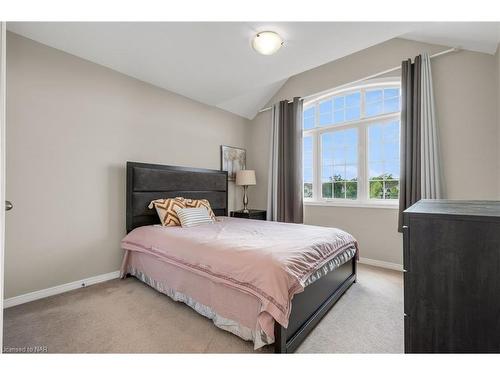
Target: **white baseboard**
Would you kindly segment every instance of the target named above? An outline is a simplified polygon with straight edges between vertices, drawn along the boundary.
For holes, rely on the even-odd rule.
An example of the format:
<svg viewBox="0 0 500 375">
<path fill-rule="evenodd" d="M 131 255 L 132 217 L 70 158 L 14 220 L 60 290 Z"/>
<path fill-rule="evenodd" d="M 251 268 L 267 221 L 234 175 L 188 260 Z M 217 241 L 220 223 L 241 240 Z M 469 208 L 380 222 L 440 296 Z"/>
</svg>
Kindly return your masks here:
<svg viewBox="0 0 500 375">
<path fill-rule="evenodd" d="M 80 280 L 57 286 L 25 294 L 10 298 L 4 300 L 4 308 L 7 308 L 58 294 L 106 281 L 118 278 L 120 274 L 120 270 Z M 359 263 L 360 263 L 398 271 L 402 271 L 402 266 L 401 264 L 386 262 L 367 258 L 359 257 Z"/>
<path fill-rule="evenodd" d="M 400 264 L 388 262 L 377 260 L 366 258 L 360 257 L 358 262 L 362 264 L 365 264 L 378 267 L 394 270 L 402 272 L 404 267 Z"/>
<path fill-rule="evenodd" d="M 120 274 L 120 271 L 115 271 L 109 273 L 95 276 L 61 285 L 29 293 L 6 299 L 4 301 L 3 307 L 6 308 L 18 305 L 62 293 L 95 284 L 118 278 Z"/>
</svg>

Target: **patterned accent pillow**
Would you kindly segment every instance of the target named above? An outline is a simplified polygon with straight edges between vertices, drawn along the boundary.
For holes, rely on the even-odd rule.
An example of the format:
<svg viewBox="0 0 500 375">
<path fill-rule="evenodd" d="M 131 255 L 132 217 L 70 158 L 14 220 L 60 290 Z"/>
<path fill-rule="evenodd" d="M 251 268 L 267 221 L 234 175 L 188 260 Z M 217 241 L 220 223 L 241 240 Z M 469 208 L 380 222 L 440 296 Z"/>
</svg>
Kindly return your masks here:
<svg viewBox="0 0 500 375">
<path fill-rule="evenodd" d="M 192 199 L 188 199 L 184 198 L 184 204 L 186 208 L 198 208 L 203 207 L 207 209 L 209 215 L 212 220 L 215 220 L 215 215 L 212 209 L 211 208 L 209 201 L 205 199 L 198 200 Z"/>
<path fill-rule="evenodd" d="M 163 226 L 180 226 L 180 221 L 176 212 L 176 208 L 185 208 L 184 199 L 185 198 L 177 197 L 176 198 L 160 199 L 154 200 L 149 204 L 148 208 L 153 209 L 153 205 L 155 207 L 158 215 Z"/>
<path fill-rule="evenodd" d="M 192 227 L 197 226 L 203 224 L 213 224 L 214 220 L 209 216 L 209 213 L 206 207 L 199 207 L 197 208 L 176 208 L 175 210 L 181 223 L 181 227 Z"/>
</svg>

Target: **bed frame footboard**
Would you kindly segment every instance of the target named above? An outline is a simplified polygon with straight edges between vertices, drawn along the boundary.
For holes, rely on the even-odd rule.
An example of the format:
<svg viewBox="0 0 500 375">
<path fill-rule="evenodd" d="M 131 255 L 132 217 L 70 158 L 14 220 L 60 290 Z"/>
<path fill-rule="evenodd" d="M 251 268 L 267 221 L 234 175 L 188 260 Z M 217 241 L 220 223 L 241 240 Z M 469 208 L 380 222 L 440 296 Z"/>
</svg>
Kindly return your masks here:
<svg viewBox="0 0 500 375">
<path fill-rule="evenodd" d="M 347 290 L 356 281 L 357 269 L 357 263 L 355 257 L 340 267 L 324 276 L 312 284 L 306 287 L 304 291 L 294 296 L 292 303 L 292 311 L 289 320 L 288 329 L 275 322 L 275 353 L 293 353 L 306 337 Z"/>
</svg>

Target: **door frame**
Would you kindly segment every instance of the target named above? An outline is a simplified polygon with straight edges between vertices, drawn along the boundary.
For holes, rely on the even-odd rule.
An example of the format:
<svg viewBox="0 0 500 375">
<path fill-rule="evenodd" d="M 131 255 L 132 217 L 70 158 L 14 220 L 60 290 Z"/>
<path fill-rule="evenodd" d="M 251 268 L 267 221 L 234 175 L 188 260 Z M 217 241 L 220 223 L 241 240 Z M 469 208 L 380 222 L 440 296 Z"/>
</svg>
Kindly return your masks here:
<svg viewBox="0 0 500 375">
<path fill-rule="evenodd" d="M 3 352 L 3 316 L 4 294 L 4 253 L 5 231 L 5 158 L 6 152 L 5 152 L 6 105 L 6 26 L 6 22 L 0 22 L 0 353 Z"/>
</svg>

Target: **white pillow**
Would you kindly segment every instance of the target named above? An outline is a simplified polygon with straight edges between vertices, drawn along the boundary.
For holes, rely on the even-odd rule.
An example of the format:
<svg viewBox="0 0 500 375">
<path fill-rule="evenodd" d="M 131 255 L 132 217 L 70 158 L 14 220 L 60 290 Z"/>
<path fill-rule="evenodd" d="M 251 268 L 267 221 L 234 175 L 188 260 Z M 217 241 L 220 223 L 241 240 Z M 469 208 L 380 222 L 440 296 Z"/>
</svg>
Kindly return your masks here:
<svg viewBox="0 0 500 375">
<path fill-rule="evenodd" d="M 206 207 L 199 207 L 197 208 L 175 208 L 175 212 L 176 212 L 179 219 L 182 227 L 191 227 L 207 223 L 213 223 L 213 219 L 210 216 L 209 212 Z"/>
</svg>

